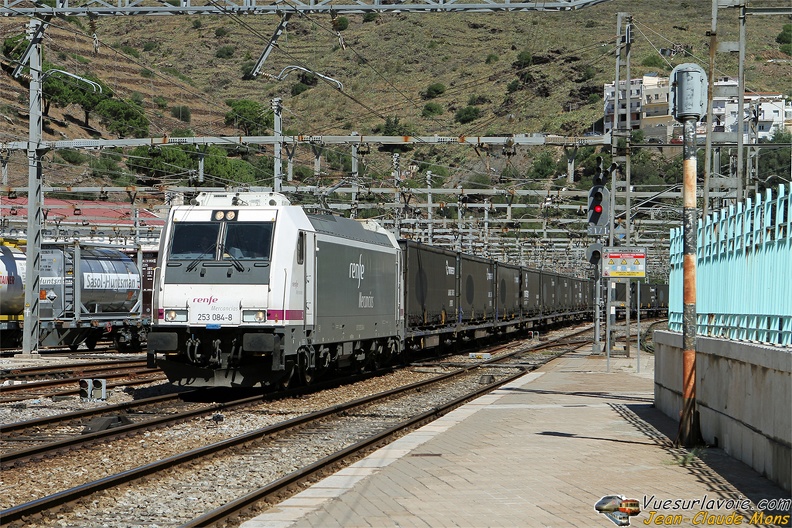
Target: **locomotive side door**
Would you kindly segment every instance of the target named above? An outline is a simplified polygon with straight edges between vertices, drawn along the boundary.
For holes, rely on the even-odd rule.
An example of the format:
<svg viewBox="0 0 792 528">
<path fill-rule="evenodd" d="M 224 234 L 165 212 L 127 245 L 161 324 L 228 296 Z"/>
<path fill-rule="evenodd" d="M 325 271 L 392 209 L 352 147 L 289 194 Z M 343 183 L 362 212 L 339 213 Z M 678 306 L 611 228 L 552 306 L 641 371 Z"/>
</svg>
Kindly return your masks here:
<svg viewBox="0 0 792 528">
<path fill-rule="evenodd" d="M 316 246 L 315 233 L 306 231 L 299 231 L 298 252 L 302 251 L 304 265 L 303 270 L 304 300 L 304 325 L 306 330 L 310 330 L 314 327 L 316 287 L 315 273 L 316 255 L 315 256 Z"/>
</svg>

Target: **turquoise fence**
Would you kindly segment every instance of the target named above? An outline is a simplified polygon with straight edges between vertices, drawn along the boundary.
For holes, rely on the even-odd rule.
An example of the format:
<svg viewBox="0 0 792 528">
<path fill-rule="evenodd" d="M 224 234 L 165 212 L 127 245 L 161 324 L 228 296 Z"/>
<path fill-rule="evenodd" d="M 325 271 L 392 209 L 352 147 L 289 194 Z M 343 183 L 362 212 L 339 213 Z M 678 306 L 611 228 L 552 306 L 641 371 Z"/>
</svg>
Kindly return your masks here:
<svg viewBox="0 0 792 528">
<path fill-rule="evenodd" d="M 750 200 L 709 215 L 705 220 L 699 220 L 697 234 L 696 305 L 698 334 L 717 337 L 792 346 L 792 202 L 785 186 L 779 186 L 779 197 L 773 198 L 770 190 L 756 197 L 755 205 Z M 682 332 L 683 290 L 683 231 L 681 227 L 671 230 L 669 293 L 669 330 Z"/>
</svg>

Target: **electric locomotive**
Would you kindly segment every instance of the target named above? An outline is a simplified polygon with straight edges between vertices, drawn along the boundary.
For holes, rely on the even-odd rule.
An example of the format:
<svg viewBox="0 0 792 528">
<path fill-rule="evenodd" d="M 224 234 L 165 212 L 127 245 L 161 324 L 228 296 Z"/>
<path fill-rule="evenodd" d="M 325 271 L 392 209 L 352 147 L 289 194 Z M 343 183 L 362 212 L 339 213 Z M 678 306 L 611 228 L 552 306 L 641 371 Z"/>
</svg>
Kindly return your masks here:
<svg viewBox="0 0 792 528">
<path fill-rule="evenodd" d="M 374 222 L 362 222 L 327 214 L 309 214 L 301 207 L 291 205 L 285 196 L 274 193 L 200 193 L 192 205 L 173 207 L 161 236 L 154 302 L 157 320 L 148 336 L 149 365 L 158 365 L 173 383 L 193 386 L 284 387 L 296 379 L 306 384 L 323 371 L 334 369 L 360 369 L 369 364 L 381 363 L 400 353 L 402 320 L 399 272 L 401 255 L 396 237 Z"/>
</svg>

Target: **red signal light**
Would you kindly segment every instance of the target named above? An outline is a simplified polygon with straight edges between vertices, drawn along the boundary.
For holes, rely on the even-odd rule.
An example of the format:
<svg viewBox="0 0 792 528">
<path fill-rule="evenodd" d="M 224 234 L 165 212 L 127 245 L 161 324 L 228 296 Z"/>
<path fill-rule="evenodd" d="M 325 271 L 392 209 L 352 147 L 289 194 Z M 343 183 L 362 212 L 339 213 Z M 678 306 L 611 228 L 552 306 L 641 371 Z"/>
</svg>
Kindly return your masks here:
<svg viewBox="0 0 792 528">
<path fill-rule="evenodd" d="M 598 204 L 597 204 L 593 206 L 593 211 L 598 214 L 602 213 L 603 209 L 602 205 Z"/>
</svg>

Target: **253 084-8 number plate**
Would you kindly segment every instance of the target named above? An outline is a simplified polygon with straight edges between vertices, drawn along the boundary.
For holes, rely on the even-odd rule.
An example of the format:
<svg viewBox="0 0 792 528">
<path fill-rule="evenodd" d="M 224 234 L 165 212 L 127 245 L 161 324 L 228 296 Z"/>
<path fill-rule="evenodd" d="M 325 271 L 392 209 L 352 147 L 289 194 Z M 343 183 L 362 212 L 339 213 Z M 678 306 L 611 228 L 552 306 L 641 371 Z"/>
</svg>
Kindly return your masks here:
<svg viewBox="0 0 792 528">
<path fill-rule="evenodd" d="M 233 314 L 229 313 L 202 313 L 198 315 L 198 322 L 216 322 L 220 321 L 233 322 Z"/>
<path fill-rule="evenodd" d="M 192 324 L 240 324 L 241 318 L 238 306 L 219 306 L 215 305 L 210 307 L 203 307 L 199 310 L 191 310 L 190 317 Z"/>
</svg>

